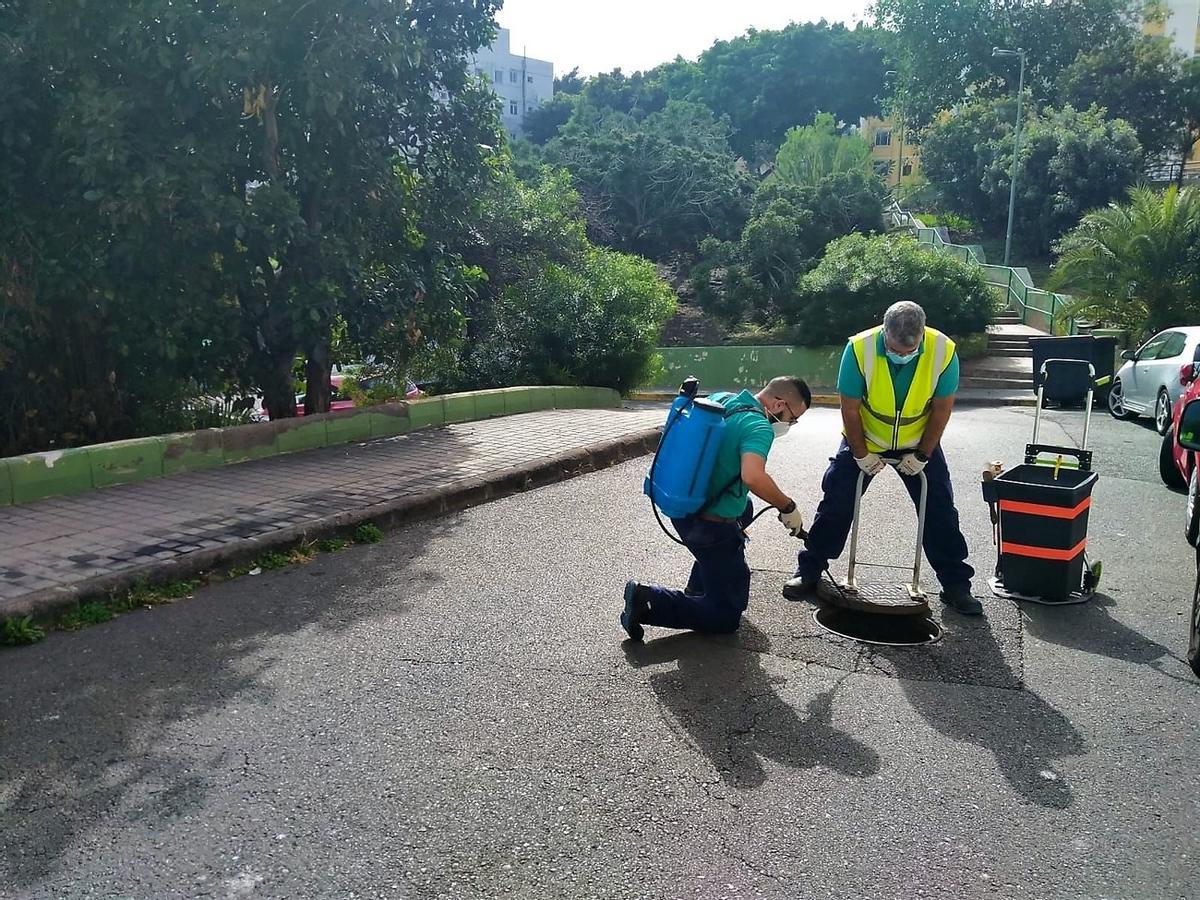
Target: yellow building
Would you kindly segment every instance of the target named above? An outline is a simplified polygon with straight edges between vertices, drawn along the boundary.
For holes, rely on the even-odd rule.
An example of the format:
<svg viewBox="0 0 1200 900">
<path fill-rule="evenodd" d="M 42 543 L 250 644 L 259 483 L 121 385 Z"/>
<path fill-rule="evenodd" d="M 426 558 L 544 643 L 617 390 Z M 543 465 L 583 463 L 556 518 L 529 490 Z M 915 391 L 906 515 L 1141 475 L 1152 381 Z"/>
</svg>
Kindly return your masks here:
<svg viewBox="0 0 1200 900">
<path fill-rule="evenodd" d="M 1143 28 L 1144 33 L 1153 36 L 1161 36 L 1170 40 L 1173 49 L 1190 58 L 1195 57 L 1200 46 L 1200 0 L 1157 0 L 1147 7 Z M 1200 176 L 1200 145 L 1193 148 L 1184 166 L 1183 177 L 1189 180 Z M 1168 160 L 1162 169 L 1163 177 L 1173 180 L 1178 173 L 1178 157 L 1173 161 Z M 1174 175 L 1170 171 L 1171 167 L 1175 170 Z"/>
<path fill-rule="evenodd" d="M 918 135 L 899 125 L 891 118 L 868 117 L 860 120 L 859 131 L 871 146 L 872 156 L 880 169 L 886 168 L 885 183 L 894 189 L 901 179 L 910 180 L 919 173 L 919 146 L 917 142 Z"/>
<path fill-rule="evenodd" d="M 1159 0 L 1147 8 L 1144 26 L 1145 34 L 1168 37 L 1174 49 L 1190 57 L 1195 56 L 1200 43 L 1200 0 Z"/>
</svg>

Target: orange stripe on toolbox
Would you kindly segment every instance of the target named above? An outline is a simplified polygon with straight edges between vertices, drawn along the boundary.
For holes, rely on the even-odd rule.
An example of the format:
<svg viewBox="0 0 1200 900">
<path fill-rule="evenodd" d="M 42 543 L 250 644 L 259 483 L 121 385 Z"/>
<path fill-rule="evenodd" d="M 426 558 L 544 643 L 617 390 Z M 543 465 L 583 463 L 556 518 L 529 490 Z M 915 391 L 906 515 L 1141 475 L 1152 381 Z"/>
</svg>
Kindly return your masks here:
<svg viewBox="0 0 1200 900">
<path fill-rule="evenodd" d="M 1001 500 L 999 505 L 1002 511 L 1023 514 L 1060 519 L 1074 519 L 1089 508 L 1091 504 L 1091 497 L 1086 498 L 1074 508 L 1070 508 L 1008 500 Z"/>
<path fill-rule="evenodd" d="M 1001 552 L 1005 554 L 1057 561 L 1070 561 L 1074 559 L 1086 549 L 1086 538 L 1073 548 L 1068 550 L 1044 548 L 1006 542 L 1001 543 Z"/>
</svg>

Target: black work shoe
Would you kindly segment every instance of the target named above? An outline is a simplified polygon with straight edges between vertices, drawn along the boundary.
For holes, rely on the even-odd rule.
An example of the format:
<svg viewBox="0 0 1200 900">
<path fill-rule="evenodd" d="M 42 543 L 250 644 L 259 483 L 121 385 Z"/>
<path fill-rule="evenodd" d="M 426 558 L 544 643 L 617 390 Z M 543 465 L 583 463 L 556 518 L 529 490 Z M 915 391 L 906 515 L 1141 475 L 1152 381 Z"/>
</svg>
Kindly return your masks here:
<svg viewBox="0 0 1200 900">
<path fill-rule="evenodd" d="M 786 582 L 781 590 L 785 599 L 797 601 L 815 598 L 820 581 L 820 576 L 801 575 L 794 577 Z"/>
<path fill-rule="evenodd" d="M 980 601 L 974 597 L 968 587 L 941 591 L 940 598 L 943 603 L 963 615 L 973 616 L 982 615 L 983 607 Z"/>
<path fill-rule="evenodd" d="M 641 585 L 634 581 L 628 581 L 625 587 L 624 594 L 624 608 L 620 618 L 620 623 L 633 641 L 642 642 L 644 635 L 644 631 L 641 624 L 642 619 L 649 605 L 642 595 Z"/>
</svg>

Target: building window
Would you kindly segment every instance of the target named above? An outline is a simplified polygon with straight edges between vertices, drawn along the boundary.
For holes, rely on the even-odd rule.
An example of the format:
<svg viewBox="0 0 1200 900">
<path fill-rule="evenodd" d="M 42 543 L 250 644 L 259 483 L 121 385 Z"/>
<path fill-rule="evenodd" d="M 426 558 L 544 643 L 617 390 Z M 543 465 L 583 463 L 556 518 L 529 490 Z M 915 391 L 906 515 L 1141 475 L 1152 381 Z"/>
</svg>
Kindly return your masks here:
<svg viewBox="0 0 1200 900">
<path fill-rule="evenodd" d="M 880 130 L 875 132 L 875 146 L 890 146 L 891 142 L 891 135 L 890 130 Z"/>
<path fill-rule="evenodd" d="M 509 106 L 510 115 L 514 116 L 518 115 L 518 102 L 514 100 L 511 100 Z"/>
<path fill-rule="evenodd" d="M 913 167 L 911 162 L 906 161 L 902 168 L 902 176 L 907 177 L 911 175 L 913 171 Z"/>
<path fill-rule="evenodd" d="M 496 70 L 494 76 L 494 83 L 499 84 L 503 82 L 503 70 Z"/>
<path fill-rule="evenodd" d="M 528 75 L 530 76 L 527 76 L 527 83 L 531 84 L 535 81 L 532 75 Z"/>
<path fill-rule="evenodd" d="M 517 70 L 510 70 L 510 83 L 515 84 L 519 83 L 519 74 Z"/>
</svg>

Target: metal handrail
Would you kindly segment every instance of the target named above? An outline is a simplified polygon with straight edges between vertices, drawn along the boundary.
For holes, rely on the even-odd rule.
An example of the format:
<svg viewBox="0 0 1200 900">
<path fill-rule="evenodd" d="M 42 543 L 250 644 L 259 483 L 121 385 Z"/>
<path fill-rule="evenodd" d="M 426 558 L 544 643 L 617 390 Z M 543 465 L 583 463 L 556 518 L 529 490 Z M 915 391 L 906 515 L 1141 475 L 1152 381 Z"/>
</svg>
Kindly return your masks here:
<svg viewBox="0 0 1200 900">
<path fill-rule="evenodd" d="M 944 239 L 937 228 L 921 226 L 916 228 L 918 242 L 932 247 L 940 252 L 948 252 L 957 257 L 961 250 L 963 261 L 972 262 L 984 269 L 1007 269 L 1007 280 L 1003 283 L 996 281 L 985 271 L 984 276 L 990 286 L 1005 289 L 1009 307 L 1016 304 L 1022 324 L 1027 323 L 1030 310 L 1049 317 L 1049 328 L 1052 332 L 1061 306 L 1070 301 L 1068 296 L 1037 288 L 1034 284 L 1026 282 L 1015 267 L 990 264 L 980 257 L 975 247 L 971 245 L 954 244 Z M 1031 292 L 1049 297 L 1049 311 L 1026 302 Z M 1068 335 L 1076 333 L 1077 323 L 1073 317 L 1066 321 Z M 897 204 L 893 204 L 897 210 L 914 222 L 919 222 L 916 216 L 899 209 Z M 1024 290 L 1024 296 L 1016 291 L 1013 285 L 1014 275 Z"/>
</svg>

